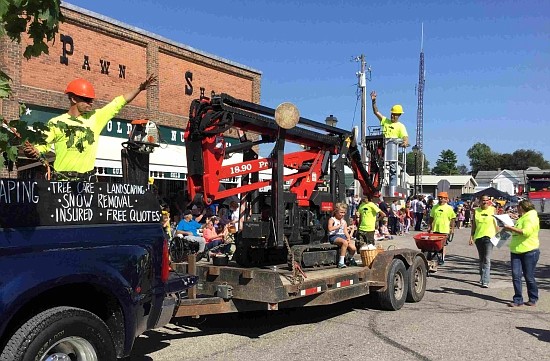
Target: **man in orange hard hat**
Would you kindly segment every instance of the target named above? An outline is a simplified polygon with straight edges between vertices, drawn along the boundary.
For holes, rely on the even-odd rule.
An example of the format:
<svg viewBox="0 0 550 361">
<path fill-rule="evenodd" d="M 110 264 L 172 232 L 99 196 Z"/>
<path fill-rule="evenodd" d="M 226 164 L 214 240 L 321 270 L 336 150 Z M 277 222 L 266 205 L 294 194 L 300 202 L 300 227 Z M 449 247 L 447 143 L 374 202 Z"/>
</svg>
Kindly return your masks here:
<svg viewBox="0 0 550 361">
<path fill-rule="evenodd" d="M 430 232 L 448 235 L 444 245 L 439 263 L 440 265 L 444 264 L 446 253 L 446 247 L 454 233 L 454 228 L 456 215 L 453 209 L 453 207 L 448 204 L 448 192 L 439 192 L 437 197 L 438 199 L 438 204 L 433 207 L 430 212 L 430 223 L 428 227 L 428 232 Z"/>
<path fill-rule="evenodd" d="M 152 74 L 136 88 L 115 98 L 108 104 L 101 108 L 93 110 L 93 103 L 96 95 L 93 85 L 85 79 L 79 78 L 72 81 L 67 85 L 65 92 L 68 96 L 70 104 L 69 110 L 65 113 L 49 120 L 47 124 L 49 129 L 45 132 L 46 136 L 46 145 L 36 145 L 26 144 L 24 151 L 27 156 L 33 158 L 39 158 L 41 154 L 48 153 L 53 145 L 56 156 L 54 163 L 55 174 L 59 180 L 89 180 L 93 173 L 97 151 L 99 135 L 108 122 L 127 104 L 131 102 L 140 93 L 156 83 L 157 77 Z M 83 132 L 78 131 L 72 144 L 67 144 L 68 139 L 62 127 L 57 126 L 59 121 L 71 126 L 79 126 L 90 129 L 93 134 L 93 142 L 87 140 Z"/>
</svg>

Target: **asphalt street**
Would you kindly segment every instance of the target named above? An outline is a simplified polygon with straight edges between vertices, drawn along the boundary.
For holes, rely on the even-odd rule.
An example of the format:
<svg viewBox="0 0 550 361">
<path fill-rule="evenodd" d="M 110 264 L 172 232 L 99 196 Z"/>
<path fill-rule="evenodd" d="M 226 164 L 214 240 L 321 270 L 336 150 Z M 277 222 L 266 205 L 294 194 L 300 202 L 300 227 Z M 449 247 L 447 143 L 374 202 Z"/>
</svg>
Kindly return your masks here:
<svg viewBox="0 0 550 361">
<path fill-rule="evenodd" d="M 508 308 L 507 303 L 511 301 L 513 293 L 508 248 L 494 249 L 490 288 L 481 288 L 478 283 L 479 278 L 476 247 L 468 245 L 469 229 L 459 229 L 449 247 L 446 264 L 428 278 L 425 298 L 420 303 L 407 303 L 399 312 L 381 311 L 374 308 L 363 298 L 327 307 L 308 308 L 285 311 L 208 316 L 196 320 L 178 319 L 166 327 L 146 333 L 137 339 L 130 361 L 199 360 L 375 360 L 517 360 L 521 359 L 546 360 L 550 358 L 550 230 L 541 230 L 541 256 L 536 272 L 540 293 L 540 300 L 536 307 Z M 416 248 L 413 238 L 413 233 L 383 242 L 384 246 L 394 245 L 400 248 Z"/>
</svg>

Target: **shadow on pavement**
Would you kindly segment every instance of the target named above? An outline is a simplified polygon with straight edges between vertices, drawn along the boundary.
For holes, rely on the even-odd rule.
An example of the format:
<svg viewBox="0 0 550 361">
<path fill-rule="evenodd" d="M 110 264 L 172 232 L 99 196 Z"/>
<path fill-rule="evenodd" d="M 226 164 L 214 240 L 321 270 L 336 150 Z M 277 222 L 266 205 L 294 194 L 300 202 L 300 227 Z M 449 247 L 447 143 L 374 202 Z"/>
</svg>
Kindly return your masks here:
<svg viewBox="0 0 550 361">
<path fill-rule="evenodd" d="M 475 292 L 471 290 L 455 288 L 447 287 L 441 287 L 441 289 L 435 290 L 427 290 L 427 292 L 443 294 L 443 293 L 450 294 L 455 294 L 472 297 L 476 297 L 488 301 L 504 304 L 508 304 L 509 300 L 502 299 L 489 295 Z M 445 278 L 452 279 L 452 278 L 445 277 Z"/>
<path fill-rule="evenodd" d="M 151 361 L 150 357 L 144 355 L 158 351 L 170 346 L 171 340 L 228 333 L 254 339 L 276 330 L 295 325 L 304 324 L 315 324 L 346 313 L 354 309 L 375 308 L 368 296 L 343 302 L 336 305 L 300 308 L 275 311 L 260 311 L 203 316 L 199 319 L 183 318 L 173 319 L 171 324 L 158 331 L 147 331 L 143 337 L 137 338 L 132 351 L 132 356 L 127 359 L 133 361 Z"/>
<path fill-rule="evenodd" d="M 430 274 L 430 277 L 455 280 L 461 282 L 477 285 L 477 282 L 465 278 L 460 276 L 469 275 L 477 275 L 479 267 L 478 258 L 455 255 L 448 255 L 446 258 L 445 266 L 440 266 L 437 273 Z M 491 260 L 491 277 L 500 278 L 512 282 L 510 265 L 508 261 L 496 260 Z M 535 275 L 539 289 L 546 290 L 550 290 L 550 266 L 539 263 L 536 268 Z M 447 277 L 449 274 L 460 275 L 458 278 Z"/>
<path fill-rule="evenodd" d="M 517 329 L 525 332 L 533 336 L 538 338 L 539 341 L 548 342 L 550 342 L 550 331 L 546 330 L 532 328 L 524 327 L 517 327 Z"/>
</svg>

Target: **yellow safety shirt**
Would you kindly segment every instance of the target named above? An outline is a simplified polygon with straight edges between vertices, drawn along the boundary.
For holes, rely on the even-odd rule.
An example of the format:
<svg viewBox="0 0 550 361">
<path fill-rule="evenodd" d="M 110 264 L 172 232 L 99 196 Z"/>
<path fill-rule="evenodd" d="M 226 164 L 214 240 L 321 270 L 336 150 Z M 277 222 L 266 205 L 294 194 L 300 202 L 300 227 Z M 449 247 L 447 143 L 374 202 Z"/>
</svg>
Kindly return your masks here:
<svg viewBox="0 0 550 361">
<path fill-rule="evenodd" d="M 394 123 L 389 118 L 383 117 L 380 123 L 382 127 L 384 136 L 386 138 L 396 138 L 403 139 L 404 137 L 408 137 L 408 134 L 404 124 L 398 121 Z"/>
<path fill-rule="evenodd" d="M 517 254 L 525 253 L 539 248 L 539 238 L 540 222 L 536 210 L 530 210 L 524 214 L 516 221 L 515 227 L 523 230 L 523 234 L 519 234 L 515 232 L 512 232 L 512 239 L 509 247 L 511 252 Z"/>
<path fill-rule="evenodd" d="M 474 216 L 476 229 L 473 238 L 476 240 L 482 237 L 487 237 L 491 238 L 496 235 L 496 231 L 495 220 L 493 216 L 495 213 L 495 209 L 492 205 L 486 208 L 488 209 L 483 209 L 480 207 L 475 209 L 475 213 Z"/>
<path fill-rule="evenodd" d="M 380 211 L 379 207 L 375 203 L 371 202 L 366 202 L 368 203 L 363 203 L 359 206 L 358 211 L 360 215 L 360 220 L 359 231 L 374 231 L 377 217 L 377 215 Z"/>
<path fill-rule="evenodd" d="M 82 115 L 75 119 L 81 122 L 75 121 L 73 117 L 66 113 L 52 119 L 47 123 L 49 130 L 45 132 L 47 145 L 40 145 L 36 147 L 40 153 L 45 153 L 51 150 L 50 145 L 53 145 L 56 156 L 54 167 L 56 171 L 69 171 L 83 173 L 89 172 L 94 168 L 98 145 L 99 135 L 105 126 L 127 103 L 123 96 L 118 96 L 105 106 Z M 57 127 L 57 123 L 61 121 L 71 126 L 80 126 L 90 128 L 93 133 L 94 141 L 91 145 L 87 140 L 83 140 L 84 151 L 80 152 L 76 146 L 79 139 L 84 139 L 85 133 L 81 131 L 77 131 L 75 135 L 75 141 L 71 147 L 67 147 L 67 138 L 64 132 Z"/>
<path fill-rule="evenodd" d="M 447 204 L 442 205 L 438 204 L 432 208 L 430 212 L 430 216 L 433 220 L 432 227 L 431 231 L 437 233 L 450 234 L 450 224 L 452 219 L 456 218 L 456 214 L 451 206 Z"/>
</svg>

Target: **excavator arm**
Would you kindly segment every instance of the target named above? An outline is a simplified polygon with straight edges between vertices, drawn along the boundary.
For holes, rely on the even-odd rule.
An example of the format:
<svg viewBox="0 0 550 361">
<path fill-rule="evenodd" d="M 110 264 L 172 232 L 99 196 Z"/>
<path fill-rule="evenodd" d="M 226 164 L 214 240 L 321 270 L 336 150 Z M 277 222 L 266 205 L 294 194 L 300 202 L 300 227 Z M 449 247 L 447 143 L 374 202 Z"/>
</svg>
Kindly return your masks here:
<svg viewBox="0 0 550 361">
<path fill-rule="evenodd" d="M 199 194 L 207 205 L 215 200 L 262 188 L 270 182 L 258 182 L 227 190 L 220 186 L 222 180 L 232 177 L 246 176 L 273 168 L 274 157 L 260 158 L 256 155 L 251 155 L 253 159 L 236 164 L 224 165 L 223 161 L 228 154 L 239 152 L 251 152 L 254 146 L 267 143 L 272 143 L 279 137 L 281 129 L 274 120 L 275 110 L 261 105 L 233 98 L 225 93 L 211 99 L 205 98 L 195 100 L 191 106 L 189 120 L 185 133 L 188 167 L 189 193 L 193 199 Z M 363 163 L 352 132 L 300 117 L 298 126 L 285 131 L 285 141 L 302 145 L 306 150 L 285 155 L 283 167 L 295 171 L 292 175 L 285 176 L 285 182 L 290 181 L 290 191 L 297 194 L 300 205 L 307 206 L 308 198 L 316 187 L 323 184 L 323 178 L 328 172 L 330 159 L 336 157 L 335 163 L 351 167 L 355 178 L 360 182 L 364 194 L 375 195 L 380 188 L 380 180 L 383 171 L 380 162 L 383 158 L 383 144 L 382 137 L 367 137 L 367 145 L 370 155 L 369 172 Z M 261 138 L 256 141 L 245 141 L 233 146 L 227 146 L 223 134 L 230 129 L 258 134 Z M 343 172 L 335 170 L 343 181 Z M 338 186 L 331 183 L 332 188 Z"/>
<path fill-rule="evenodd" d="M 344 201 L 346 188 L 344 170 L 346 166 L 352 169 L 354 176 L 360 183 L 364 194 L 374 195 L 380 190 L 383 168 L 380 161 L 384 159 L 384 141 L 382 136 L 367 137 L 366 144 L 369 155 L 368 165 L 362 162 L 353 132 L 331 126 L 301 117 L 293 128 L 287 129 L 277 125 L 276 110 L 223 94 L 211 97 L 194 100 L 191 105 L 188 124 L 184 134 L 187 156 L 189 194 L 194 202 L 202 202 L 206 204 L 239 194 L 247 208 L 241 215 L 243 220 L 242 227 L 237 234 L 235 260 L 241 265 L 255 265 L 278 264 L 285 260 L 294 270 L 296 265 L 303 267 L 331 267 L 336 264 L 338 257 L 337 247 L 326 242 L 325 226 L 335 203 Z M 237 130 L 241 142 L 235 145 L 228 145 L 223 135 L 230 130 Z M 241 177 L 241 186 L 227 190 L 223 185 L 223 180 L 236 177 Z M 261 159 L 256 150 L 263 144 L 274 144 L 269 156 Z M 285 142 L 299 144 L 304 150 L 284 154 Z M 224 160 L 234 153 L 243 153 L 243 162 L 228 164 Z M 264 180 L 260 179 L 261 172 L 273 172 Z M 246 137 L 248 133 L 258 134 L 257 139 L 250 140 Z"/>
</svg>

